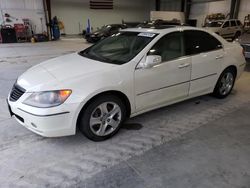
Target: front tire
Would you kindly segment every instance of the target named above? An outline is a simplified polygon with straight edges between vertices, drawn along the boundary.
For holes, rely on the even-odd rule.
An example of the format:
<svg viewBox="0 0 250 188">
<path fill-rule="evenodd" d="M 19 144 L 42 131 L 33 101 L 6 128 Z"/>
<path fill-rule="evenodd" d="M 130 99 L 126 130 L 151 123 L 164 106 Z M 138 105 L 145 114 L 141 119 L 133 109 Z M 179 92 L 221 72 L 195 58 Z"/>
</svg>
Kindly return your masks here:
<svg viewBox="0 0 250 188">
<path fill-rule="evenodd" d="M 111 95 L 103 95 L 94 99 L 86 108 L 81 115 L 80 119 L 79 128 L 82 133 L 88 138 L 91 140 L 96 141 L 102 141 L 107 139 L 111 137 L 119 131 L 121 125 L 125 118 L 126 114 L 126 109 L 124 103 L 118 97 Z"/>
<path fill-rule="evenodd" d="M 227 68 L 227 69 L 223 71 L 220 77 L 217 82 L 216 86 L 213 93 L 214 96 L 221 99 L 227 97 L 231 92 L 234 86 L 236 76 L 236 72 L 231 68 Z"/>
</svg>

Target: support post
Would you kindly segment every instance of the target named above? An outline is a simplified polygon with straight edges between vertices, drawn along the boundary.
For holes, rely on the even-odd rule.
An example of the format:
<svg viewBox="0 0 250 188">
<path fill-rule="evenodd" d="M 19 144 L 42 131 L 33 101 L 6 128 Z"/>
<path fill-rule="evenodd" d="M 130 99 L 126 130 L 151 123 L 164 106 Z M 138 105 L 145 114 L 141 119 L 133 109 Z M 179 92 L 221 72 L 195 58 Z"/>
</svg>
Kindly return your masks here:
<svg viewBox="0 0 250 188">
<path fill-rule="evenodd" d="M 161 9 L 161 0 L 155 0 L 155 9 L 156 11 L 160 11 Z"/>
<path fill-rule="evenodd" d="M 234 15 L 235 6 L 236 4 L 236 0 L 231 0 L 230 9 L 230 14 L 229 12 L 230 18 L 231 19 L 233 19 Z"/>
<path fill-rule="evenodd" d="M 50 28 L 51 24 L 51 6 L 50 2 L 51 4 L 50 0 L 43 0 L 43 2 L 45 14 L 46 21 L 47 31 L 49 39 L 50 41 L 52 37 L 51 34 L 51 26 Z"/>
<path fill-rule="evenodd" d="M 185 20 L 186 24 L 189 18 L 191 9 L 191 4 L 192 6 L 191 0 L 185 0 L 185 7 L 184 12 L 185 16 Z"/>
<path fill-rule="evenodd" d="M 238 19 L 239 12 L 239 8 L 240 6 L 241 0 L 236 0 L 235 8 L 233 17 L 234 19 Z"/>
</svg>

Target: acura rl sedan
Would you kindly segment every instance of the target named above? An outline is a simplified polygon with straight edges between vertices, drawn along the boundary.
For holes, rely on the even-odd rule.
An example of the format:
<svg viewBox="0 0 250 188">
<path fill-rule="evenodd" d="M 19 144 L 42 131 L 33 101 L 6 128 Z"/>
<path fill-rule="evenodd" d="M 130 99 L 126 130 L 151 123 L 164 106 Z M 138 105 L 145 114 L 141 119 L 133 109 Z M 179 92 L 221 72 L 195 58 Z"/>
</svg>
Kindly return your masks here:
<svg viewBox="0 0 250 188">
<path fill-rule="evenodd" d="M 18 122 L 33 132 L 46 137 L 56 137 L 76 134 L 77 128 L 88 138 L 95 141 L 105 140 L 117 133 L 123 121 L 127 118 L 158 108 L 198 96 L 212 93 L 216 98 L 226 98 L 232 90 L 236 79 L 241 75 L 246 64 L 242 48 L 238 43 L 229 43 L 215 33 L 192 27 L 174 26 L 169 26 L 164 28 L 142 28 L 126 29 L 105 39 L 82 51 L 48 60 L 28 70 L 18 78 L 9 95 L 7 101 L 9 105 L 10 114 L 15 117 Z"/>
</svg>

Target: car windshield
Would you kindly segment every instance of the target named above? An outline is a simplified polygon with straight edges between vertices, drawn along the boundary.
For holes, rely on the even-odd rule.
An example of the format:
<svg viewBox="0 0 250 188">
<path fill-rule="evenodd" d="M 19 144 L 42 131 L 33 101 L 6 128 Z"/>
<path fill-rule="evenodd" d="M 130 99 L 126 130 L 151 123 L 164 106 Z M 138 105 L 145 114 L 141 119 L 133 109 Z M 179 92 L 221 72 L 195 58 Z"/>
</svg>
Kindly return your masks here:
<svg viewBox="0 0 250 188">
<path fill-rule="evenodd" d="M 214 22 L 209 22 L 205 24 L 205 27 L 221 27 L 223 23 L 222 21 L 212 21 Z"/>
<path fill-rule="evenodd" d="M 121 32 L 107 38 L 80 52 L 79 51 L 79 55 L 84 56 L 84 57 L 107 63 L 118 64 L 123 64 L 130 61 L 132 59 L 148 44 L 153 40 L 157 34 L 153 33 L 128 32 Z"/>
</svg>

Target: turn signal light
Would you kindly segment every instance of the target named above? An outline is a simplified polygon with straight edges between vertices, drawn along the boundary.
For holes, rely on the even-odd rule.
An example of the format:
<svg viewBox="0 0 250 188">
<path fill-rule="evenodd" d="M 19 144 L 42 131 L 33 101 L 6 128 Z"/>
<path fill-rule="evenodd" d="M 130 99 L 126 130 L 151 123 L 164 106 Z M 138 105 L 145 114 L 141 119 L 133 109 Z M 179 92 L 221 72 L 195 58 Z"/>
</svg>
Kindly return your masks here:
<svg viewBox="0 0 250 188">
<path fill-rule="evenodd" d="M 59 97 L 60 95 L 61 99 L 65 99 L 68 98 L 68 97 L 71 93 L 73 91 L 69 90 L 60 90 L 59 93 Z"/>
</svg>

